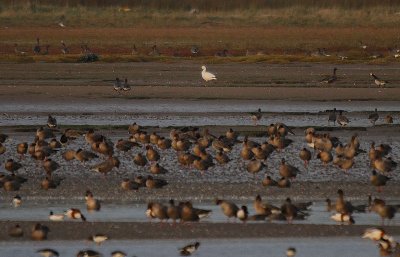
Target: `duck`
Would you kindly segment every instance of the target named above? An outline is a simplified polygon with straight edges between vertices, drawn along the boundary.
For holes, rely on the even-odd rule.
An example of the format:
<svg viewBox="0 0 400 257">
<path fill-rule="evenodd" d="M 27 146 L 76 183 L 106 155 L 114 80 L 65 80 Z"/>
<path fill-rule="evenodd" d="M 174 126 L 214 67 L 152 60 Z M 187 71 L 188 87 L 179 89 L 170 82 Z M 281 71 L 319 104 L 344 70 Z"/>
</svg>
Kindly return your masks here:
<svg viewBox="0 0 400 257">
<path fill-rule="evenodd" d="M 262 181 L 262 185 L 265 187 L 274 186 L 278 186 L 278 182 L 271 178 L 271 176 L 267 175 Z"/>
<path fill-rule="evenodd" d="M 85 140 L 88 144 L 92 145 L 94 143 L 99 143 L 103 141 L 104 140 L 104 136 L 95 133 L 94 129 L 89 129 L 85 134 Z"/>
<path fill-rule="evenodd" d="M 47 121 L 47 126 L 52 129 L 57 127 L 57 121 L 55 117 L 52 117 L 49 113 Z"/>
<path fill-rule="evenodd" d="M 20 195 L 17 195 L 13 197 L 12 202 L 12 206 L 15 207 L 20 207 L 22 203 L 22 199 Z"/>
<path fill-rule="evenodd" d="M 293 222 L 291 221 L 296 218 L 298 214 L 299 210 L 298 209 L 295 205 L 293 205 L 290 198 L 288 197 L 285 202 L 281 207 L 281 212 L 285 217 L 289 224 Z"/>
<path fill-rule="evenodd" d="M 382 187 L 386 185 L 387 181 L 391 180 L 390 179 L 390 178 L 384 175 L 380 174 L 377 173 L 376 170 L 372 170 L 372 174 L 370 178 L 370 181 L 373 186 L 377 187 L 377 191 L 380 192 L 382 192 Z"/>
<path fill-rule="evenodd" d="M 373 168 L 382 173 L 386 173 L 391 171 L 397 167 L 397 163 L 394 161 L 389 157 L 387 158 L 379 158 L 374 160 L 373 163 Z"/>
<path fill-rule="evenodd" d="M 171 142 L 173 142 L 169 139 L 164 138 L 166 137 L 160 137 L 160 138 L 157 142 L 157 147 L 162 150 L 165 150 L 171 148 Z"/>
<path fill-rule="evenodd" d="M 231 128 L 230 127 L 228 131 L 226 131 L 225 136 L 228 140 L 235 141 L 236 141 L 239 135 L 237 132 L 236 132 Z"/>
<path fill-rule="evenodd" d="M 344 171 L 347 172 L 351 169 L 354 164 L 354 159 L 338 158 L 337 157 L 333 160 L 333 164 L 334 164 Z"/>
<path fill-rule="evenodd" d="M 149 202 L 147 206 L 146 214 L 148 218 L 155 219 L 159 219 L 161 222 L 168 219 L 167 211 L 167 207 L 160 203 L 153 202 Z"/>
<path fill-rule="evenodd" d="M 104 242 L 110 238 L 104 234 L 96 234 L 91 236 L 87 239 L 90 241 L 91 241 L 95 242 L 97 245 L 101 245 Z"/>
<path fill-rule="evenodd" d="M 82 221 L 86 221 L 86 217 L 82 214 L 80 210 L 75 208 L 71 208 L 69 209 L 65 212 L 65 216 L 66 216 L 71 219 L 81 219 Z"/>
<path fill-rule="evenodd" d="M 128 256 L 125 252 L 117 250 L 118 251 L 115 251 L 111 252 L 111 257 L 126 257 Z"/>
<path fill-rule="evenodd" d="M 377 85 L 379 87 L 383 87 L 390 82 L 383 80 L 379 78 L 373 73 L 371 71 L 370 75 L 374 80 L 375 85 Z"/>
<path fill-rule="evenodd" d="M 338 116 L 337 117 L 337 123 L 342 127 L 344 127 L 348 125 L 350 121 L 349 120 L 344 114 L 343 116 L 343 111 L 340 111 Z"/>
<path fill-rule="evenodd" d="M 374 127 L 376 122 L 379 118 L 379 115 L 376 107 L 375 110 L 375 111 L 368 116 L 369 121 L 371 122 Z"/>
<path fill-rule="evenodd" d="M 56 214 L 52 211 L 50 211 L 49 216 L 49 220 L 52 221 L 63 221 L 65 216 L 64 214 Z"/>
<path fill-rule="evenodd" d="M 46 226 L 39 224 L 41 223 L 36 223 L 32 229 L 31 234 L 31 239 L 34 240 L 38 241 L 45 240 L 47 239 L 48 231 L 49 233 L 49 228 Z"/>
<path fill-rule="evenodd" d="M 6 148 L 1 142 L 0 144 L 0 155 L 4 154 L 6 152 Z"/>
<path fill-rule="evenodd" d="M 258 122 L 262 117 L 262 115 L 261 108 L 258 108 L 257 112 L 254 112 L 250 113 L 250 116 L 255 126 L 256 126 Z"/>
<path fill-rule="evenodd" d="M 53 130 L 49 128 L 48 128 L 41 127 L 37 129 L 36 134 L 37 137 L 39 141 L 40 141 L 50 138 L 54 138 L 55 136 Z"/>
<path fill-rule="evenodd" d="M 317 154 L 317 158 L 321 160 L 321 161 L 326 167 L 333 159 L 333 157 L 331 153 L 332 152 L 322 151 Z"/>
<path fill-rule="evenodd" d="M 63 147 L 62 146 L 61 142 L 57 141 L 56 137 L 55 139 L 54 137 L 49 143 L 49 147 L 54 150 L 59 150 Z"/>
<path fill-rule="evenodd" d="M 229 140 L 227 140 L 224 136 L 220 136 L 219 138 L 213 140 L 212 142 L 212 146 L 216 151 L 220 151 L 221 150 L 225 152 L 230 152 L 232 149 L 232 145 L 231 145 Z"/>
<path fill-rule="evenodd" d="M 175 224 L 177 220 L 181 219 L 181 209 L 180 207 L 175 205 L 175 201 L 172 199 L 169 200 L 169 205 L 167 209 L 167 215 L 169 219 L 173 220 L 174 225 Z"/>
<path fill-rule="evenodd" d="M 179 249 L 179 254 L 182 256 L 188 256 L 194 253 L 199 248 L 200 244 L 200 242 L 194 242 L 196 243 L 189 244 Z"/>
<path fill-rule="evenodd" d="M 334 127 L 336 124 L 337 115 L 336 111 L 337 111 L 335 107 L 333 110 L 334 111 L 330 111 L 328 117 L 328 126 L 330 122 L 333 122 Z"/>
<path fill-rule="evenodd" d="M 284 158 L 283 159 L 282 157 L 281 162 L 279 169 L 279 173 L 282 177 L 289 178 L 295 178 L 300 171 L 295 167 L 291 165 L 287 164 Z"/>
<path fill-rule="evenodd" d="M 337 81 L 337 77 L 336 72 L 337 72 L 337 68 L 335 67 L 333 70 L 333 75 L 325 77 L 325 78 L 320 81 L 321 83 L 325 83 L 329 84 L 333 83 Z"/>
<path fill-rule="evenodd" d="M 58 163 L 49 158 L 48 158 L 43 161 L 43 167 L 47 174 L 50 175 L 55 171 L 61 167 Z"/>
<path fill-rule="evenodd" d="M 238 217 L 236 215 L 239 210 L 239 207 L 235 204 L 232 202 L 220 199 L 216 199 L 216 204 L 220 206 L 222 211 L 225 216 L 227 216 L 228 220 L 233 217 L 234 218 Z"/>
<path fill-rule="evenodd" d="M 56 189 L 60 184 L 62 180 L 63 179 L 57 179 L 51 178 L 48 174 L 41 182 L 41 188 L 45 190 L 54 189 Z"/>
<path fill-rule="evenodd" d="M 236 217 L 244 223 L 245 223 L 249 216 L 248 210 L 246 205 L 245 207 L 244 205 L 237 211 L 236 216 Z"/>
<path fill-rule="evenodd" d="M 133 135 L 134 134 L 137 132 L 141 131 L 141 126 L 135 122 L 131 124 L 130 124 L 128 128 L 128 132 Z"/>
<path fill-rule="evenodd" d="M 134 146 L 139 146 L 139 144 L 135 142 L 132 142 L 128 140 L 119 139 L 116 143 L 115 146 L 115 148 L 121 151 L 126 152 L 130 151 Z"/>
<path fill-rule="evenodd" d="M 287 178 L 283 177 L 282 176 L 278 182 L 277 181 L 278 187 L 283 188 L 290 188 L 291 184 L 290 180 Z"/>
<path fill-rule="evenodd" d="M 87 190 L 85 196 L 86 204 L 88 212 L 89 211 L 100 211 L 101 207 L 101 204 L 99 200 L 95 199 L 93 193 L 89 190 Z"/>
<path fill-rule="evenodd" d="M 307 169 L 309 161 L 311 160 L 311 156 L 312 156 L 310 151 L 308 149 L 304 148 L 300 151 L 299 156 L 302 161 L 303 159 L 304 165 Z"/>
<path fill-rule="evenodd" d="M 387 235 L 385 231 L 381 228 L 369 228 L 365 230 L 362 236 L 362 238 L 367 239 L 369 239 L 373 241 L 378 241 L 382 239 L 387 239 L 385 240 L 393 239 L 392 237 Z"/>
<path fill-rule="evenodd" d="M 385 116 L 385 120 L 386 124 L 393 124 L 393 117 L 389 114 Z"/>
<path fill-rule="evenodd" d="M 159 160 L 160 159 L 160 155 L 159 154 L 151 145 L 147 145 L 146 148 L 146 156 L 148 160 L 148 161 L 153 162 L 155 162 Z"/>
<path fill-rule="evenodd" d="M 217 80 L 216 76 L 214 74 L 207 71 L 206 66 L 203 65 L 201 68 L 202 70 L 201 75 L 204 81 L 206 82 L 214 80 Z"/>
<path fill-rule="evenodd" d="M 259 172 L 265 167 L 266 167 L 265 163 L 259 160 L 254 159 L 250 161 L 247 166 L 247 171 L 255 176 L 255 174 Z"/>
<path fill-rule="evenodd" d="M 280 212 L 280 209 L 277 207 L 273 205 L 265 203 L 262 202 L 262 199 L 260 195 L 258 194 L 255 199 L 254 203 L 253 204 L 255 212 L 258 215 L 267 215 L 267 216 L 274 212 L 275 213 Z"/>
<path fill-rule="evenodd" d="M 339 189 L 338 188 L 337 194 L 338 192 L 338 198 L 335 205 L 336 212 L 342 214 L 352 214 L 354 210 L 354 209 L 353 205 L 349 202 L 344 200 L 344 194 L 343 190 Z"/>
<path fill-rule="evenodd" d="M 98 252 L 93 250 L 87 249 L 89 250 L 82 250 L 77 253 L 77 257 L 99 257 L 103 256 Z"/>
<path fill-rule="evenodd" d="M 282 137 L 284 137 L 288 135 L 288 134 L 292 135 L 296 135 L 295 134 L 288 126 L 283 123 L 277 123 L 275 124 L 277 131 L 277 133 Z"/>
<path fill-rule="evenodd" d="M 8 231 L 8 235 L 11 237 L 23 237 L 24 233 L 24 231 L 23 230 L 19 224 L 16 224 L 16 225 L 9 228 Z"/>
<path fill-rule="evenodd" d="M 115 157 L 112 157 L 108 159 L 107 160 L 92 167 L 92 170 L 96 172 L 102 173 L 105 175 L 109 172 L 115 167 L 119 168 L 120 163 L 119 159 Z"/>
<path fill-rule="evenodd" d="M 136 165 L 144 167 L 142 166 L 146 166 L 147 162 L 147 159 L 140 153 L 139 153 L 134 157 L 133 161 Z"/>
<path fill-rule="evenodd" d="M 293 247 L 289 247 L 286 251 L 286 256 L 289 257 L 294 257 L 296 254 L 296 249 Z"/>
<path fill-rule="evenodd" d="M 20 156 L 21 159 L 27 152 L 28 148 L 28 143 L 26 142 L 22 142 L 24 143 L 19 143 L 17 146 L 17 152 Z"/>
<path fill-rule="evenodd" d="M 156 179 L 149 175 L 147 178 L 145 183 L 146 187 L 152 189 L 157 188 L 161 188 L 169 184 L 168 183 L 166 180 L 160 179 Z"/>
<path fill-rule="evenodd" d="M 10 172 L 13 173 L 21 168 L 22 168 L 22 164 L 19 164 L 21 163 L 15 161 L 12 159 L 8 159 L 5 163 L 5 169 Z"/>
<path fill-rule="evenodd" d="M 254 154 L 248 146 L 244 145 L 243 146 L 241 150 L 240 155 L 243 160 L 249 160 L 253 158 L 254 156 Z"/>
<path fill-rule="evenodd" d="M 150 172 L 153 174 L 164 174 L 168 172 L 168 170 L 163 167 L 158 164 L 160 163 L 156 163 L 150 166 Z"/>
<path fill-rule="evenodd" d="M 216 155 L 215 157 L 216 161 L 220 164 L 225 164 L 229 162 L 230 160 L 228 156 L 224 153 L 222 152 L 224 151 L 219 150 Z"/>
<path fill-rule="evenodd" d="M 98 155 L 90 151 L 84 150 L 83 151 L 80 147 L 77 151 L 72 151 L 68 154 L 74 154 L 74 158 L 79 161 L 82 162 L 90 161 L 91 160 L 99 157 Z"/>
<path fill-rule="evenodd" d="M 121 182 L 120 186 L 121 186 L 122 189 L 128 191 L 132 190 L 136 190 L 137 191 L 141 185 L 140 185 L 137 183 L 127 178 L 124 178 Z"/>
<path fill-rule="evenodd" d="M 350 214 L 337 213 L 331 216 L 332 221 L 333 220 L 341 223 L 346 223 L 350 225 L 350 224 L 354 224 L 355 222 L 353 218 Z"/>
<path fill-rule="evenodd" d="M 41 256 L 46 257 L 58 257 L 60 253 L 55 250 L 50 248 L 43 248 L 45 249 L 40 249 L 36 252 L 39 253 Z"/>
</svg>

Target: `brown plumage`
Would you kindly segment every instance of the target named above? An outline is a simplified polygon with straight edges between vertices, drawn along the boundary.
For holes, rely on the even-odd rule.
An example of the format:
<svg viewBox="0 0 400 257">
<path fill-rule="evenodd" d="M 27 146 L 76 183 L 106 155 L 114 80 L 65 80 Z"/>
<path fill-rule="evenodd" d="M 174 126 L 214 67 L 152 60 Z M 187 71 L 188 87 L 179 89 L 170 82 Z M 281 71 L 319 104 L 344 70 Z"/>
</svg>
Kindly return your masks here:
<svg viewBox="0 0 400 257">
<path fill-rule="evenodd" d="M 333 156 L 332 156 L 331 152 L 322 151 L 317 154 L 317 158 L 321 160 L 322 163 L 326 166 L 333 160 Z"/>
<path fill-rule="evenodd" d="M 262 185 L 266 187 L 269 186 L 278 186 L 278 183 L 268 175 L 268 176 L 265 177 L 262 181 Z"/>
<path fill-rule="evenodd" d="M 311 153 L 308 149 L 304 148 L 300 151 L 299 155 L 300 159 L 304 161 L 304 166 L 307 167 L 309 162 L 311 159 Z"/>
<path fill-rule="evenodd" d="M 23 143 L 19 143 L 17 146 L 17 152 L 21 157 L 27 153 L 28 147 L 28 143 L 24 142 Z"/>
<path fill-rule="evenodd" d="M 55 189 L 60 185 L 61 181 L 61 179 L 57 179 L 57 180 L 52 178 L 48 176 L 46 176 L 41 182 L 41 188 L 45 190 L 51 189 Z"/>
<path fill-rule="evenodd" d="M 168 219 L 167 211 L 167 207 L 159 203 L 151 202 L 149 202 L 147 208 L 146 213 L 149 218 L 155 219 L 159 219 L 161 222 Z"/>
<path fill-rule="evenodd" d="M 250 148 L 244 145 L 242 148 L 241 152 L 240 153 L 241 158 L 245 160 L 249 160 L 253 158 L 254 155 Z"/>
<path fill-rule="evenodd" d="M 93 159 L 98 158 L 98 155 L 89 151 L 84 150 L 80 149 L 79 149 L 75 152 L 74 157 L 74 158 L 81 162 L 84 162 L 89 161 Z"/>
<path fill-rule="evenodd" d="M 374 170 L 373 169 L 370 179 L 371 184 L 376 187 L 378 192 L 382 192 L 382 187 L 386 185 L 387 181 L 391 179 L 385 175 L 379 174 Z"/>
<path fill-rule="evenodd" d="M 157 188 L 161 188 L 167 185 L 168 185 L 167 181 L 162 179 L 156 179 L 151 176 L 148 176 L 145 183 L 146 187 L 152 189 Z"/>
<path fill-rule="evenodd" d="M 248 172 L 253 174 L 254 175 L 262 170 L 266 166 L 262 161 L 253 159 L 255 160 L 250 161 L 247 165 L 247 170 Z"/>
<path fill-rule="evenodd" d="M 141 166 L 145 166 L 147 163 L 147 159 L 140 153 L 139 153 L 134 157 L 133 161 L 136 165 Z"/>
<path fill-rule="evenodd" d="M 45 161 L 44 159 L 43 166 L 44 169 L 48 175 L 51 175 L 52 173 L 53 172 L 61 167 L 59 164 L 51 159 L 46 159 Z"/>
<path fill-rule="evenodd" d="M 148 145 L 146 147 L 146 156 L 148 160 L 148 161 L 153 162 L 158 161 L 160 159 L 160 155 L 159 154 L 152 146 Z"/>
<path fill-rule="evenodd" d="M 156 163 L 150 166 L 150 172 L 153 174 L 164 174 L 168 172 L 167 169 L 166 169 L 158 164 L 159 163 Z"/>
<path fill-rule="evenodd" d="M 260 195 L 257 195 L 253 204 L 255 212 L 258 215 L 269 215 L 273 212 L 279 212 L 280 210 L 279 208 L 273 205 L 265 203 L 262 202 L 262 199 Z"/>
<path fill-rule="evenodd" d="M 141 130 L 141 128 L 136 122 L 134 123 L 130 125 L 129 124 L 128 130 L 130 134 L 133 134 Z"/>
<path fill-rule="evenodd" d="M 92 168 L 93 171 L 105 174 L 105 175 L 109 172 L 115 167 L 119 168 L 120 162 L 117 157 L 111 157 L 105 161 L 94 166 Z"/>
<path fill-rule="evenodd" d="M 284 158 L 282 158 L 281 163 L 279 168 L 279 172 L 282 177 L 289 178 L 295 178 L 300 171 L 295 167 L 291 165 L 287 164 Z"/>
<path fill-rule="evenodd" d="M 101 205 L 100 201 L 94 198 L 93 193 L 89 190 L 87 190 L 85 195 L 86 205 L 88 211 L 100 211 L 101 207 Z"/>
<path fill-rule="evenodd" d="M 0 155 L 4 154 L 6 152 L 6 148 L 1 142 L 0 144 Z"/>
<path fill-rule="evenodd" d="M 20 226 L 21 225 L 17 224 L 14 226 L 10 227 L 8 231 L 8 235 L 11 237 L 22 237 L 24 235 L 24 231 L 23 230 Z"/>
<path fill-rule="evenodd" d="M 169 139 L 167 139 L 163 137 L 161 137 L 157 142 L 157 146 L 162 150 L 163 150 L 171 148 L 171 140 Z"/>
<path fill-rule="evenodd" d="M 291 183 L 289 179 L 284 177 L 280 177 L 282 178 L 276 183 L 278 183 L 278 187 L 283 188 L 289 188 L 291 185 Z"/>
<path fill-rule="evenodd" d="M 50 229 L 46 226 L 42 225 L 39 223 L 37 223 L 32 229 L 31 235 L 31 239 L 37 241 L 46 240 L 49 230 Z"/>
<path fill-rule="evenodd" d="M 140 186 L 139 184 L 127 178 L 124 178 L 121 182 L 120 186 L 121 186 L 122 189 L 127 191 L 134 190 L 138 190 Z"/>
<path fill-rule="evenodd" d="M 8 159 L 5 163 L 5 169 L 10 172 L 13 173 L 22 167 L 22 164 L 21 164 L 17 162 L 12 159 Z"/>
<path fill-rule="evenodd" d="M 228 219 L 232 218 L 232 217 L 236 218 L 236 215 L 239 209 L 239 207 L 235 204 L 232 202 L 224 200 L 218 199 L 216 199 L 216 203 L 218 206 L 219 204 L 224 215 L 228 217 Z"/>
<path fill-rule="evenodd" d="M 132 147 L 137 146 L 141 146 L 138 143 L 129 141 L 127 140 L 119 139 L 116 144 L 115 146 L 116 148 L 117 149 L 121 151 L 126 152 L 132 149 Z"/>
<path fill-rule="evenodd" d="M 219 150 L 215 157 L 216 161 L 220 164 L 225 164 L 229 162 L 230 160 L 228 156 L 220 150 L 220 152 Z"/>
<path fill-rule="evenodd" d="M 169 205 L 167 209 L 167 215 L 169 219 L 173 220 L 174 224 L 177 220 L 181 219 L 181 207 L 175 205 L 175 203 L 173 199 L 169 200 Z"/>
<path fill-rule="evenodd" d="M 388 219 L 389 221 L 393 219 L 396 213 L 396 209 L 394 206 L 388 205 L 385 202 L 385 201 L 378 199 L 374 199 L 372 202 L 371 210 L 375 212 L 381 217 L 383 226 L 385 219 Z"/>
</svg>

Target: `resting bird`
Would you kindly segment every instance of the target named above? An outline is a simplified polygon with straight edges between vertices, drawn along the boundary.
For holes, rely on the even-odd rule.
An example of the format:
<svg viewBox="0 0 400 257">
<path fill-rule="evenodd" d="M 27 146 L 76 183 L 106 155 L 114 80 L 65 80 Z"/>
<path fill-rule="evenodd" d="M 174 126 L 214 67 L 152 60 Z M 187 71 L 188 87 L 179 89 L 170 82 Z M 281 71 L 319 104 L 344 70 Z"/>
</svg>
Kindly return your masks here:
<svg viewBox="0 0 400 257">
<path fill-rule="evenodd" d="M 325 83 L 329 84 L 334 82 L 338 80 L 337 79 L 336 73 L 337 69 L 336 66 L 333 70 L 333 75 L 325 77 L 325 78 L 321 80 L 321 83 Z"/>
<path fill-rule="evenodd" d="M 200 242 L 195 242 L 195 243 L 187 245 L 179 249 L 179 251 L 180 255 L 184 256 L 188 256 L 192 254 L 197 250 L 200 245 Z"/>
<path fill-rule="evenodd" d="M 374 73 L 370 73 L 370 76 L 372 76 L 374 80 L 374 82 L 377 86 L 382 87 L 383 87 L 388 83 L 390 82 L 381 79 L 377 77 Z"/>
<path fill-rule="evenodd" d="M 56 118 L 55 118 L 50 115 L 49 114 L 47 122 L 47 126 L 50 128 L 56 128 L 57 126 L 57 122 Z"/>
</svg>

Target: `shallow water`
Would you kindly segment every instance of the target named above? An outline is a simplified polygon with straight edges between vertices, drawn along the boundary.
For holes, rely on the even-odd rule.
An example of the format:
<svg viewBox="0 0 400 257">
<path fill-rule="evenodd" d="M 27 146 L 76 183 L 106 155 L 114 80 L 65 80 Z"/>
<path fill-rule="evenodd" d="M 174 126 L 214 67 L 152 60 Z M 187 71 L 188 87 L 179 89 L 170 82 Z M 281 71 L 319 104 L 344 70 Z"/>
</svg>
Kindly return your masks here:
<svg viewBox="0 0 400 257">
<path fill-rule="evenodd" d="M 357 237 L 335 238 L 305 238 L 253 239 L 219 239 L 207 240 L 203 239 L 199 240 L 201 244 L 198 250 L 192 256 L 222 257 L 220 256 L 241 257 L 247 256 L 258 257 L 274 257 L 285 256 L 286 249 L 289 247 L 295 247 L 297 251 L 296 257 L 335 257 L 339 256 L 348 257 L 375 257 L 379 256 L 377 247 L 371 241 L 362 239 Z M 52 248 L 58 251 L 61 256 L 76 256 L 77 252 L 84 249 L 93 249 L 103 254 L 103 256 L 111 256 L 111 252 L 117 250 L 121 250 L 125 252 L 130 256 L 138 256 L 136 257 L 149 256 L 155 257 L 162 256 L 179 256 L 178 249 L 189 243 L 193 243 L 196 240 L 150 240 L 120 241 L 108 240 L 102 246 L 89 245 L 83 241 L 62 241 L 40 242 L 14 242 L 0 243 L 0 253 L 4 256 L 22 257 L 31 256 L 39 256 L 35 252 L 40 249 L 47 248 Z"/>
<path fill-rule="evenodd" d="M 15 208 L 9 205 L 2 205 L 0 208 L 0 220 L 31 221 L 47 221 L 50 210 L 57 214 L 62 213 L 68 208 L 80 208 L 89 222 L 144 222 L 148 221 L 145 212 L 147 205 L 143 204 L 103 204 L 100 212 L 88 212 L 85 205 L 77 203 L 40 204 L 30 204 L 26 202 L 21 207 Z M 307 213 L 311 214 L 304 220 L 297 220 L 293 223 L 306 224 L 316 224 L 314 225 L 326 224 L 330 225 L 335 224 L 341 224 L 329 219 L 333 213 L 326 211 L 325 202 L 315 202 Z M 227 222 L 227 218 L 223 214 L 219 206 L 203 203 L 194 205 L 195 207 L 205 209 L 212 210 L 212 214 L 208 217 L 200 222 L 205 222 L 218 223 Z M 353 216 L 357 225 L 381 225 L 381 218 L 375 213 L 366 212 L 368 213 L 354 213 Z M 250 215 L 255 214 L 252 202 L 244 202 L 237 205 L 247 205 L 249 210 Z M 400 225 L 400 215 L 398 215 L 389 223 L 392 225 Z M 278 202 L 272 202 L 278 207 L 282 204 Z M 396 202 L 392 202 L 394 205 Z"/>
</svg>

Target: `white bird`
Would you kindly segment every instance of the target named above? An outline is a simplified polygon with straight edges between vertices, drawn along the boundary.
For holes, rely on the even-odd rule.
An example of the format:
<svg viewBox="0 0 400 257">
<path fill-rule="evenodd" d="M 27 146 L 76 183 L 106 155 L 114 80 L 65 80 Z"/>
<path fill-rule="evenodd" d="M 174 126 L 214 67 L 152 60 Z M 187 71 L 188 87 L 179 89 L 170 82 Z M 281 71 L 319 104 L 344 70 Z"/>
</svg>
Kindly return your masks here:
<svg viewBox="0 0 400 257">
<path fill-rule="evenodd" d="M 349 224 L 354 224 L 355 222 L 353 218 L 350 214 L 345 214 L 337 213 L 331 216 L 332 221 L 333 220 L 341 223 L 347 222 Z"/>
<path fill-rule="evenodd" d="M 66 27 L 63 22 L 59 22 L 58 25 L 63 28 L 65 28 Z"/>
<path fill-rule="evenodd" d="M 217 79 L 215 75 L 211 73 L 206 71 L 206 67 L 204 66 L 202 66 L 202 70 L 201 74 L 203 79 L 207 82 L 212 80 L 216 80 Z"/>
<path fill-rule="evenodd" d="M 53 211 L 50 211 L 49 218 L 49 220 L 54 221 L 63 221 L 65 216 L 63 215 L 65 214 L 54 214 Z"/>
</svg>

